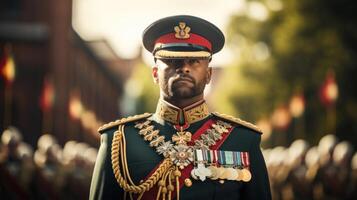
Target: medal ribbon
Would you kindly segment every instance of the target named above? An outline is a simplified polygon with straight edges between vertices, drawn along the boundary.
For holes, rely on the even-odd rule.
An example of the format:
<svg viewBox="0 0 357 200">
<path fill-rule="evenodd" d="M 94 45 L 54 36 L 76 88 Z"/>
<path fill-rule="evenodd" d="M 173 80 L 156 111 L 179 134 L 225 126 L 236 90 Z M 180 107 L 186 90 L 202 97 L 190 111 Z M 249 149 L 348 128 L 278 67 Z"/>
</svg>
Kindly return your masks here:
<svg viewBox="0 0 357 200">
<path fill-rule="evenodd" d="M 240 158 L 241 153 L 239 152 L 234 152 L 234 157 L 236 161 L 235 162 L 237 167 L 240 167 L 242 165 L 241 160 L 241 156 Z"/>
<path fill-rule="evenodd" d="M 191 142 L 188 144 L 194 144 L 194 141 L 198 139 L 199 139 L 199 137 L 207 131 L 215 121 L 211 119 L 210 119 L 198 130 L 192 135 Z M 193 164 L 192 163 L 186 167 L 181 171 L 180 184 L 180 190 L 183 186 L 184 180 L 189 177 L 190 177 L 190 173 L 193 168 Z M 216 144 L 210 147 L 210 149 L 215 150 L 217 150 L 224 142 L 232 131 L 234 127 L 232 125 L 232 127 L 228 129 L 228 131 L 223 134 L 222 135 L 222 139 L 218 141 L 217 142 Z M 174 198 L 176 193 L 173 193 L 173 198 Z"/>
<path fill-rule="evenodd" d="M 240 154 L 242 162 L 244 168 L 249 168 L 250 163 L 249 162 L 249 156 L 248 152 L 241 152 Z"/>
<path fill-rule="evenodd" d="M 234 164 L 233 157 L 233 152 L 231 151 L 226 151 L 224 152 L 225 156 L 226 164 L 229 165 L 233 165 Z"/>
</svg>

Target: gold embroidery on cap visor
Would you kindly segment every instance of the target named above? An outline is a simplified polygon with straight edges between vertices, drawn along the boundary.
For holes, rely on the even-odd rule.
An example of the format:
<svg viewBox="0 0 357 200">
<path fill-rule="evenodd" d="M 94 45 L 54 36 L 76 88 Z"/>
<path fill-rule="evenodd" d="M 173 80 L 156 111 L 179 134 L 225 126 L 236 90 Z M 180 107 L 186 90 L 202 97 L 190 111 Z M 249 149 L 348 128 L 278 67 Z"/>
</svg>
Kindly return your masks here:
<svg viewBox="0 0 357 200">
<path fill-rule="evenodd" d="M 162 50 L 158 50 L 157 52 L 156 50 L 154 57 L 159 59 L 166 58 L 209 58 L 211 57 L 211 53 L 206 51 L 174 51 Z"/>
</svg>

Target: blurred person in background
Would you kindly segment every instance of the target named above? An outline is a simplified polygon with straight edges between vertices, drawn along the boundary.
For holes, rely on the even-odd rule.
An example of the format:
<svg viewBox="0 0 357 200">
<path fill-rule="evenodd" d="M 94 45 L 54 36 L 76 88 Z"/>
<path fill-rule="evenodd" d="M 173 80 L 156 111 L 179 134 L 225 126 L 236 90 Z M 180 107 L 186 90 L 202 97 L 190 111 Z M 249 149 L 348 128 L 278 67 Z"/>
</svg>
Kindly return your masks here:
<svg viewBox="0 0 357 200">
<path fill-rule="evenodd" d="M 40 137 L 37 142 L 37 148 L 35 152 L 31 146 L 22 140 L 22 135 L 18 129 L 14 127 L 10 127 L 2 133 L 0 143 L 0 199 L 74 199 L 88 199 L 89 189 L 92 174 L 97 154 L 97 150 L 85 143 L 79 143 L 75 141 L 68 141 L 65 145 L 63 150 L 55 138 L 51 135 L 45 134 Z"/>
<path fill-rule="evenodd" d="M 285 195 L 283 199 L 308 199 L 312 198 L 310 191 L 310 186 L 307 182 L 306 177 L 307 168 L 305 162 L 305 157 L 309 147 L 309 144 L 305 141 L 300 139 L 293 142 L 289 148 L 287 160 L 286 165 L 288 165 L 289 173 L 287 179 L 288 184 L 286 186 Z"/>
<path fill-rule="evenodd" d="M 286 148 L 282 146 L 277 146 L 270 151 L 269 156 L 269 160 L 267 161 L 268 165 L 268 169 L 270 178 L 272 191 L 272 195 L 273 199 L 283 199 L 283 190 L 287 183 L 287 179 L 289 171 L 289 169 L 284 163 L 284 162 L 288 155 L 288 152 Z"/>
<path fill-rule="evenodd" d="M 338 140 L 334 135 L 328 134 L 321 138 L 318 145 L 319 159 L 319 166 L 314 182 L 315 187 L 314 188 L 314 199 L 324 199 L 331 198 L 330 191 L 331 193 L 331 187 L 334 183 L 336 177 L 335 176 L 336 172 L 333 166 L 333 153 L 334 149 L 338 142 Z"/>
<path fill-rule="evenodd" d="M 11 175 L 16 176 L 20 170 L 20 167 L 21 159 L 18 153 L 18 148 L 19 146 L 22 142 L 22 136 L 20 132 L 17 128 L 13 127 L 10 127 L 4 131 L 1 138 L 2 150 L 1 162 L 2 162 Z"/>
<path fill-rule="evenodd" d="M 339 143 L 338 143 L 334 149 L 333 154 L 333 164 L 329 167 L 333 168 L 331 170 L 333 174 L 334 180 L 335 181 L 327 182 L 331 185 L 326 189 L 327 191 L 330 195 L 331 196 L 336 199 L 340 198 L 343 199 L 347 199 L 348 197 L 348 192 L 347 188 L 351 178 L 352 178 L 351 163 L 352 158 L 353 154 L 353 149 L 352 145 L 348 142 L 347 141 L 343 141 Z"/>
<path fill-rule="evenodd" d="M 347 187 L 346 186 L 347 194 L 347 199 L 350 200 L 355 199 L 357 195 L 357 152 L 355 153 L 354 154 L 351 163 L 351 176 L 350 181 Z"/>
<path fill-rule="evenodd" d="M 63 167 L 61 163 L 62 155 L 62 150 L 56 139 L 52 135 L 44 134 L 39 139 L 37 144 L 37 148 L 34 155 L 34 159 L 36 166 L 36 180 L 34 184 L 34 190 L 36 190 L 36 198 L 43 199 L 59 199 L 59 195 L 61 191 L 64 184 L 64 174 Z"/>
<path fill-rule="evenodd" d="M 27 163 L 28 160 L 31 160 L 32 153 L 30 148 L 22 141 L 22 135 L 18 129 L 14 127 L 10 127 L 4 131 L 1 136 L 0 153 L 0 190 L 1 198 L 10 199 L 24 199 L 29 198 L 29 194 L 26 187 L 31 179 L 30 174 L 32 169 L 31 164 Z"/>
<path fill-rule="evenodd" d="M 66 185 L 64 189 L 67 194 L 67 199 L 88 199 L 89 189 L 91 178 L 91 174 L 93 170 L 97 152 L 97 150 L 84 143 L 79 143 L 72 141 L 66 143 L 64 149 L 65 165 L 67 170 L 66 177 Z"/>
<path fill-rule="evenodd" d="M 316 186 L 317 183 L 315 181 L 317 178 L 317 174 L 320 166 L 319 161 L 319 154 L 317 146 L 314 146 L 309 149 L 306 154 L 305 161 L 307 169 L 306 174 L 305 172 L 306 187 L 309 188 L 306 195 L 309 196 L 310 199 L 313 199 L 314 193 Z"/>
</svg>

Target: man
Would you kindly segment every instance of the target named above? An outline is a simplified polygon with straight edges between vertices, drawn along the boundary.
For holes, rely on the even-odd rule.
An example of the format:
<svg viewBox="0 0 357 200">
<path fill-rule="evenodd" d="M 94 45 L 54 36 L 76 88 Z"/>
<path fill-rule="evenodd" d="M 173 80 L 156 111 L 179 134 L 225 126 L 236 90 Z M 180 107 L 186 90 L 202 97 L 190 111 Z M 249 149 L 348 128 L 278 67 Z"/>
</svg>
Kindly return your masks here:
<svg viewBox="0 0 357 200">
<path fill-rule="evenodd" d="M 144 114 L 118 120 L 102 126 L 99 130 L 101 134 L 101 145 L 94 170 L 91 187 L 90 199 L 271 199 L 269 184 L 265 163 L 260 148 L 261 133 L 258 128 L 251 124 L 230 116 L 209 112 L 205 102 L 203 92 L 206 84 L 210 82 L 212 70 L 209 66 L 212 55 L 221 50 L 224 44 L 224 36 L 218 28 L 209 22 L 200 18 L 185 15 L 163 18 L 153 23 L 144 31 L 143 38 L 144 47 L 153 54 L 156 63 L 152 70 L 153 80 L 160 86 L 160 97 L 155 114 Z"/>
</svg>

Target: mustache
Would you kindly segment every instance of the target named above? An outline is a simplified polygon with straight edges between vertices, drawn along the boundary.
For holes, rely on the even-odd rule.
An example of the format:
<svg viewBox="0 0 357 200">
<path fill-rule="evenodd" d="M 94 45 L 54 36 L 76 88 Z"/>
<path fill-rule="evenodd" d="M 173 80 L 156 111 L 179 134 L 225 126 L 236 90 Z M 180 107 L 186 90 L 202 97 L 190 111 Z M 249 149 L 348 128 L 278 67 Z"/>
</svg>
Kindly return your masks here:
<svg viewBox="0 0 357 200">
<path fill-rule="evenodd" d="M 173 80 L 173 83 L 178 81 L 181 80 L 185 80 L 189 81 L 193 83 L 195 83 L 195 82 L 194 78 L 189 75 L 184 74 L 184 75 L 182 74 L 178 74 L 180 75 L 176 75 Z"/>
</svg>

